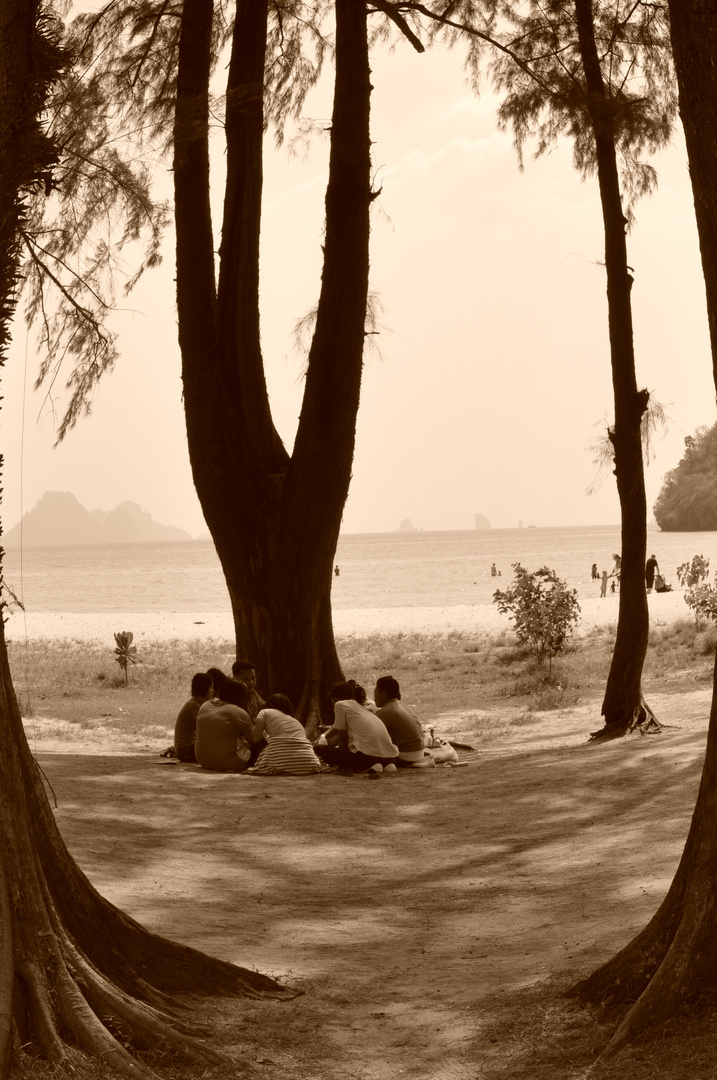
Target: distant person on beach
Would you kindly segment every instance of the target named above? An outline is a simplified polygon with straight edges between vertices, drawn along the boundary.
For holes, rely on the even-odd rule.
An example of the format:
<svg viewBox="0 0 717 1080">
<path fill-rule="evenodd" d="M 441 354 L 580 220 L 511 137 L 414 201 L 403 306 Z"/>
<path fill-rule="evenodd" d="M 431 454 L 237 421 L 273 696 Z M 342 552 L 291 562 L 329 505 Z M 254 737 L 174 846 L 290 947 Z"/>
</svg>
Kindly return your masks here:
<svg viewBox="0 0 717 1080">
<path fill-rule="evenodd" d="M 593 563 L 591 569 L 591 580 L 598 580 L 599 576 L 596 563 Z"/>
<path fill-rule="evenodd" d="M 615 577 L 619 583 L 621 572 L 621 556 L 618 554 L 614 554 L 613 557 L 614 563 L 609 577 Z"/>
<path fill-rule="evenodd" d="M 294 709 L 291 700 L 281 693 L 271 695 L 258 715 L 251 734 L 253 742 L 265 741 L 265 746 L 250 772 L 260 775 L 307 775 L 321 771 L 322 765 L 305 733 L 303 725 L 293 715 Z"/>
<path fill-rule="evenodd" d="M 617 584 L 615 580 L 614 579 L 611 583 L 610 590 L 613 595 L 616 592 Z"/>
<path fill-rule="evenodd" d="M 198 764 L 208 770 L 224 772 L 240 772 L 246 769 L 250 763 L 252 722 L 246 708 L 249 698 L 249 692 L 245 684 L 236 680 L 227 678 L 221 686 L 221 696 L 212 698 L 201 706 L 197 718 L 195 753 Z"/>
<path fill-rule="evenodd" d="M 340 570 L 338 565 L 336 565 L 334 569 L 334 574 L 336 577 L 340 576 Z"/>
<path fill-rule="evenodd" d="M 187 763 L 196 763 L 195 747 L 197 715 L 202 705 L 211 698 L 213 682 L 211 674 L 199 672 L 194 675 L 191 682 L 191 697 L 181 708 L 175 722 L 174 737 L 174 747 L 178 760 Z"/>
<path fill-rule="evenodd" d="M 492 577 L 498 576 L 498 575 L 495 563 L 492 563 L 491 566 L 490 573 Z"/>
<path fill-rule="evenodd" d="M 398 748 L 399 752 L 395 762 L 398 767 L 410 767 L 424 759 L 425 734 L 422 726 L 415 714 L 402 703 L 399 682 L 391 676 L 382 676 L 377 680 L 374 692 L 374 699 L 378 708 L 377 715 L 384 723 L 392 741 Z"/>
<path fill-rule="evenodd" d="M 607 596 L 608 573 L 607 570 L 603 570 L 601 576 L 600 597 L 603 598 Z"/>
<path fill-rule="evenodd" d="M 265 705 L 264 700 L 259 694 L 256 689 L 257 682 L 256 671 L 253 662 L 247 660 L 237 659 L 232 666 L 232 674 L 234 678 L 244 683 L 249 691 L 249 701 L 247 707 L 247 711 L 254 724 L 260 710 Z"/>
<path fill-rule="evenodd" d="M 330 694 L 334 705 L 334 724 L 325 734 L 327 745 L 315 744 L 314 749 L 317 755 L 329 765 L 356 772 L 367 772 L 371 778 L 379 778 L 383 771 L 395 772 L 398 748 L 394 745 L 383 721 L 359 702 L 366 692 L 353 680 L 335 684 Z"/>
<path fill-rule="evenodd" d="M 656 574 L 659 574 L 659 567 L 654 553 L 647 559 L 645 570 L 645 574 L 646 590 L 648 594 L 651 593 L 655 582 L 655 578 Z"/>
</svg>

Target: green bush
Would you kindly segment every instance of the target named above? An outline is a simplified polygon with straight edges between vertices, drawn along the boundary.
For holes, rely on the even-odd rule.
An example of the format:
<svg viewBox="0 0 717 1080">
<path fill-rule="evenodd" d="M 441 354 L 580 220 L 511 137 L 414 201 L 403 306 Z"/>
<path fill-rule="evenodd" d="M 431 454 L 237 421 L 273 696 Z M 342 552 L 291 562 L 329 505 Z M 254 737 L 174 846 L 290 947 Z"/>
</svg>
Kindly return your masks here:
<svg viewBox="0 0 717 1080">
<path fill-rule="evenodd" d="M 505 590 L 496 590 L 493 598 L 501 614 L 507 614 L 512 621 L 516 636 L 521 643 L 527 644 L 541 665 L 547 658 L 549 665 L 549 678 L 552 673 L 552 658 L 563 650 L 579 619 L 580 609 L 575 589 L 568 589 L 565 582 L 546 566 L 530 573 L 519 563 L 513 563 L 514 579 L 511 586 Z"/>
</svg>

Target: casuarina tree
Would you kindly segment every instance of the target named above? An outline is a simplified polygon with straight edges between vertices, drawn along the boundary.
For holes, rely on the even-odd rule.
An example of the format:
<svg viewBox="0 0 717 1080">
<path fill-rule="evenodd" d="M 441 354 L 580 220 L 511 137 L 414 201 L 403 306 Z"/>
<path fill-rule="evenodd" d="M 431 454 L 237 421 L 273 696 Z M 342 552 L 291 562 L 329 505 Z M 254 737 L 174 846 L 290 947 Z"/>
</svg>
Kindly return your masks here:
<svg viewBox="0 0 717 1080">
<path fill-rule="evenodd" d="M 191 1011 L 175 995 L 183 993 L 282 997 L 290 994 L 273 980 L 150 933 L 98 895 L 67 851 L 50 808 L 39 769 L 26 740 L 9 669 L 3 622 L 0 618 L 0 914 L 0 1079 L 4 1080 L 24 1055 L 39 1055 L 79 1076 L 85 1055 L 101 1059 L 105 1068 L 138 1080 L 155 1075 L 134 1053 L 178 1054 L 202 1070 L 227 1060 L 208 1044 Z M 62 44 L 62 26 L 50 7 L 35 0 L 4 0 L 0 8 L 0 352 L 4 361 L 16 299 L 21 252 L 34 204 L 52 190 L 63 149 L 43 123 L 49 103 L 67 71 L 71 59 Z"/>
<path fill-rule="evenodd" d="M 372 33 L 384 33 L 394 13 L 354 0 L 277 1 L 273 0 L 165 0 L 161 3 L 114 0 L 97 13 L 80 18 L 73 26 L 86 73 L 85 92 L 102 104 L 102 121 L 170 153 L 173 161 L 178 328 L 189 453 L 197 493 L 224 572 L 233 612 L 238 654 L 254 661 L 261 685 L 282 688 L 298 703 L 298 715 L 312 728 L 326 703 L 326 690 L 342 675 L 333 639 L 330 596 L 334 554 L 351 475 L 366 333 L 369 260 L 369 213 L 374 194 L 371 187 L 369 34 L 367 7 L 380 22 Z M 334 59 L 335 76 L 323 242 L 323 267 L 298 428 L 290 451 L 274 425 L 266 384 L 260 332 L 259 261 L 262 214 L 262 153 L 267 133 L 297 114 L 329 51 Z M 225 141 L 222 225 L 217 231 L 211 216 L 217 193 L 210 181 L 211 126 L 219 116 Z M 86 386 L 74 388 L 69 424 L 87 401 Z M 218 57 L 225 59 L 226 83 L 218 88 Z M 400 15 L 392 20 L 407 31 Z"/>
<path fill-rule="evenodd" d="M 668 893 L 648 926 L 610 961 L 574 987 L 572 993 L 587 1001 L 627 1002 L 630 1006 L 603 1054 L 610 1056 L 644 1031 L 658 1029 L 696 999 L 717 990 L 717 891 L 717 842 L 715 830 L 715 808 L 717 804 L 717 667 L 716 663 L 705 761 L 696 805 L 681 861 Z M 717 0 L 676 0 L 670 3 L 671 34 L 679 94 L 679 109 L 685 133 L 705 283 L 715 377 L 717 381 Z"/>
<path fill-rule="evenodd" d="M 629 264 L 626 236 L 636 198 L 654 188 L 656 173 L 642 158 L 669 140 L 675 109 L 665 6 L 624 0 L 558 0 L 496 3 L 492 0 L 461 0 L 448 4 L 396 3 L 396 7 L 415 16 L 431 17 L 452 42 L 469 42 L 468 65 L 477 86 L 487 63 L 501 98 L 498 117 L 503 126 L 512 128 L 520 155 L 527 140 L 534 137 L 538 155 L 552 149 L 563 136 L 572 139 L 574 164 L 583 177 L 597 176 L 604 225 L 609 349 L 614 395 L 614 423 L 607 429 L 621 509 L 622 565 L 617 636 L 602 707 L 605 726 L 592 737 L 609 738 L 621 735 L 652 716 L 642 696 L 641 677 L 647 648 L 649 619 L 644 580 L 647 514 L 642 448 L 654 418 L 648 390 L 639 387 L 636 376 L 631 295 L 634 273 Z"/>
</svg>

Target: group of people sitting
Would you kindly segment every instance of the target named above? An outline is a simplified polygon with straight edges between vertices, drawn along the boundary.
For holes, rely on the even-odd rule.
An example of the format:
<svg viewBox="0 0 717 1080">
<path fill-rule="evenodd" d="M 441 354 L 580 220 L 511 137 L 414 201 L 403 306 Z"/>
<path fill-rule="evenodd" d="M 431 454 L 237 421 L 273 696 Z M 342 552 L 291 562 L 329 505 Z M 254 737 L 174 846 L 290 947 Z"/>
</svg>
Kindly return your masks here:
<svg viewBox="0 0 717 1080">
<path fill-rule="evenodd" d="M 175 724 L 174 747 L 177 759 L 217 772 L 250 772 L 260 775 L 307 775 L 332 768 L 341 772 L 366 772 L 372 779 L 408 767 L 434 766 L 434 759 L 425 749 L 426 738 L 422 725 L 413 712 L 402 704 L 399 682 L 390 675 L 377 679 L 373 703 L 354 680 L 337 683 L 330 692 L 334 710 L 333 725 L 312 745 L 301 722 L 293 716 L 294 708 L 288 696 L 277 692 L 264 701 L 256 690 L 256 672 L 252 662 L 239 660 L 234 663 L 231 678 L 216 668 L 193 675 L 190 698 L 180 710 Z"/>
</svg>

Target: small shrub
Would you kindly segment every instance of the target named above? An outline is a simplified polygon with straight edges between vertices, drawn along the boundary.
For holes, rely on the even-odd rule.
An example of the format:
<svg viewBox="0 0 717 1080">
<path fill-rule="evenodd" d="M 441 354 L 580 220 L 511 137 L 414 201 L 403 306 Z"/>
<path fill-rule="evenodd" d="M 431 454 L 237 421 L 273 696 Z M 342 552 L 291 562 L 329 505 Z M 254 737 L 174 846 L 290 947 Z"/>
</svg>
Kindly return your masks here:
<svg viewBox="0 0 717 1080">
<path fill-rule="evenodd" d="M 704 582 L 691 585 L 684 593 L 684 600 L 693 612 L 695 617 L 695 623 L 698 630 L 709 620 L 717 621 L 717 587 Z"/>
<path fill-rule="evenodd" d="M 694 641 L 695 649 L 699 655 L 708 656 L 713 656 L 717 650 L 717 629 L 713 624 L 706 627 L 703 631 L 697 634 Z"/>
<path fill-rule="evenodd" d="M 536 717 L 529 712 L 513 717 L 509 722 L 511 727 L 516 727 L 532 725 L 536 724 L 538 721 Z"/>
<path fill-rule="evenodd" d="M 137 663 L 137 651 L 136 646 L 132 645 L 133 637 L 133 632 L 119 632 L 114 634 L 116 644 L 115 653 L 116 660 L 124 674 L 124 683 L 128 684 L 128 665 Z"/>
<path fill-rule="evenodd" d="M 546 684 L 534 691 L 529 709 L 536 711 L 552 711 L 564 708 L 571 708 L 580 703 L 580 695 L 576 690 L 557 685 Z"/>
<path fill-rule="evenodd" d="M 501 614 L 507 614 L 512 621 L 516 635 L 519 641 L 529 646 L 541 665 L 548 659 L 549 665 L 549 677 L 552 672 L 552 658 L 563 650 L 579 619 L 580 607 L 577 598 L 577 590 L 568 588 L 552 569 L 543 567 L 533 572 L 527 570 L 518 563 L 513 563 L 514 577 L 512 585 L 506 590 L 494 592 L 494 600 Z"/>
<path fill-rule="evenodd" d="M 690 562 L 679 565 L 676 570 L 677 576 L 682 587 L 689 587 L 698 585 L 707 578 L 709 570 L 710 560 L 705 558 L 701 555 L 695 555 Z"/>
</svg>

